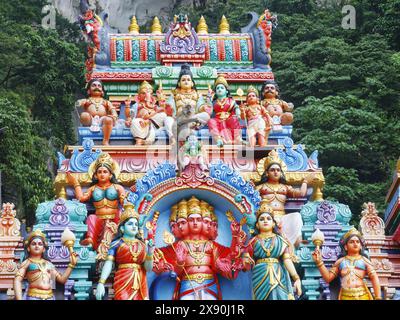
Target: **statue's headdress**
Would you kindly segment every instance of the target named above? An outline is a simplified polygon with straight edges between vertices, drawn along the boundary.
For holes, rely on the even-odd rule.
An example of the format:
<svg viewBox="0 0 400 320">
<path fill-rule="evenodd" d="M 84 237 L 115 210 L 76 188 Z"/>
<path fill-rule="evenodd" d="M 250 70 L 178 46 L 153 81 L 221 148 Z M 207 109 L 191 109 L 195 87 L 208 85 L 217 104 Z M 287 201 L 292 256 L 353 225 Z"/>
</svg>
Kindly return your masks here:
<svg viewBox="0 0 400 320">
<path fill-rule="evenodd" d="M 280 167 L 283 173 L 287 173 L 287 166 L 284 161 L 280 158 L 276 150 L 272 150 L 268 155 L 268 156 L 260 160 L 257 166 L 257 170 L 261 177 L 268 167 L 269 167 L 273 164 L 278 164 Z"/>
<path fill-rule="evenodd" d="M 151 90 L 151 92 L 153 92 L 153 88 L 147 81 L 143 81 L 140 86 L 138 90 L 138 93 L 145 93 L 146 90 Z"/>
<path fill-rule="evenodd" d="M 254 86 L 250 85 L 248 88 L 247 93 L 247 95 L 252 92 L 254 92 L 258 98 L 259 94 L 258 91 Z"/>
<path fill-rule="evenodd" d="M 343 244 L 347 242 L 347 240 L 353 236 L 358 236 L 363 242 L 363 238 L 360 232 L 354 227 L 352 227 L 348 232 L 344 234 L 341 240 Z"/>
<path fill-rule="evenodd" d="M 227 90 L 229 90 L 229 86 L 227 81 L 224 76 L 224 75 L 220 74 L 222 75 L 219 75 L 216 79 L 214 83 L 214 87 L 215 87 L 219 84 L 220 84 L 224 85 Z"/>
<path fill-rule="evenodd" d="M 263 199 L 260 204 L 260 206 L 257 212 L 256 213 L 256 220 L 257 218 L 257 221 L 261 214 L 266 213 L 270 214 L 274 219 L 274 211 L 272 207 L 270 206 L 270 202 L 269 202 L 265 199 Z"/>
<path fill-rule="evenodd" d="M 112 159 L 110 155 L 107 153 L 101 153 L 95 161 L 89 166 L 88 173 L 91 178 L 95 172 L 96 172 L 98 168 L 103 167 L 105 167 L 110 170 L 110 172 L 114 173 L 115 177 L 117 178 L 120 172 L 120 169 L 118 163 Z"/>
<path fill-rule="evenodd" d="M 42 239 L 43 242 L 45 247 L 49 246 L 47 241 L 46 236 L 40 229 L 35 229 L 37 230 L 32 231 L 28 236 L 24 242 L 25 246 L 28 246 L 29 244 L 33 239 L 38 237 Z"/>
<path fill-rule="evenodd" d="M 126 221 L 131 218 L 134 218 L 138 220 L 139 222 L 139 214 L 135 209 L 133 204 L 128 202 L 127 201 L 124 205 L 124 210 L 121 215 L 120 218 L 119 224 L 121 225 Z"/>
<path fill-rule="evenodd" d="M 171 207 L 171 212 L 169 220 L 170 223 L 178 221 L 177 220 L 177 215 L 178 205 L 176 204 Z"/>
<path fill-rule="evenodd" d="M 188 216 L 190 216 L 192 214 L 198 214 L 202 215 L 201 214 L 200 200 L 193 196 L 188 200 L 187 204 L 188 210 Z"/>
<path fill-rule="evenodd" d="M 179 218 L 187 219 L 188 215 L 188 210 L 187 201 L 184 199 L 182 199 L 178 204 L 177 216 L 177 220 L 181 219 Z"/>
</svg>

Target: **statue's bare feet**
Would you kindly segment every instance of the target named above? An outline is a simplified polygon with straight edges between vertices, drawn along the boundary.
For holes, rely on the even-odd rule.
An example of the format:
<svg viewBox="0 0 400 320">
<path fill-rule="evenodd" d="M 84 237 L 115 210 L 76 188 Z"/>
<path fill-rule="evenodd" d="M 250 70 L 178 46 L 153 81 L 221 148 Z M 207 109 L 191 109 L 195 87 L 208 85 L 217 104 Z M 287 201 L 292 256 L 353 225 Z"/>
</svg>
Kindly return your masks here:
<svg viewBox="0 0 400 320">
<path fill-rule="evenodd" d="M 107 146 L 109 145 L 109 142 L 105 140 L 103 140 L 102 143 L 102 145 Z"/>
</svg>

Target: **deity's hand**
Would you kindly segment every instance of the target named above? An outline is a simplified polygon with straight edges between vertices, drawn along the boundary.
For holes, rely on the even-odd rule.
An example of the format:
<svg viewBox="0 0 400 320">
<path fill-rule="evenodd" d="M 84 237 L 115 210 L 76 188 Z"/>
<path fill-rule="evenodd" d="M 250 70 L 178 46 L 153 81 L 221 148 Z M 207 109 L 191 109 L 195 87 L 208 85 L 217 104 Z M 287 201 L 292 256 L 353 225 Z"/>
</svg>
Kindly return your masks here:
<svg viewBox="0 0 400 320">
<path fill-rule="evenodd" d="M 132 122 L 131 120 L 126 120 L 125 122 L 125 126 L 128 127 L 130 127 Z"/>
<path fill-rule="evenodd" d="M 70 263 L 75 266 L 77 263 L 78 257 L 78 253 L 76 252 L 72 252 L 70 255 Z"/>
<path fill-rule="evenodd" d="M 286 111 L 291 112 L 293 111 L 294 107 L 293 103 L 287 103 L 287 106 Z"/>
<path fill-rule="evenodd" d="M 217 259 L 216 263 L 217 269 L 218 269 L 224 273 L 230 273 L 232 270 L 231 261 L 229 259 L 225 258 L 219 258 L 221 259 Z"/>
<path fill-rule="evenodd" d="M 98 283 L 96 291 L 96 299 L 98 300 L 102 300 L 103 296 L 104 298 L 105 293 L 105 289 L 104 284 L 100 283 Z"/>
<path fill-rule="evenodd" d="M 240 234 L 241 228 L 240 224 L 236 221 L 232 221 L 230 226 L 232 234 L 232 235 L 239 236 Z"/>
<path fill-rule="evenodd" d="M 317 263 L 318 263 L 322 261 L 322 256 L 320 251 L 318 247 L 317 246 L 312 254 L 312 257 L 316 264 Z"/>
<path fill-rule="evenodd" d="M 151 256 L 152 255 L 153 255 L 155 248 L 155 246 L 152 239 L 151 239 L 147 241 L 147 255 Z"/>
<path fill-rule="evenodd" d="M 71 174 L 72 173 L 68 171 L 67 173 L 66 171 L 66 180 L 69 185 L 73 185 L 73 186 L 77 184 L 78 182 L 76 178 L 77 177 L 75 177 Z"/>
<path fill-rule="evenodd" d="M 185 263 L 186 258 L 187 254 L 186 248 L 182 244 L 177 246 L 176 247 L 175 251 L 176 249 L 177 264 L 181 266 Z"/>
<path fill-rule="evenodd" d="M 301 284 L 301 280 L 299 279 L 297 279 L 294 283 L 293 285 L 296 292 L 298 296 L 301 296 L 302 292 Z"/>
<path fill-rule="evenodd" d="M 141 122 L 140 120 L 140 125 L 143 129 L 144 128 L 148 125 L 148 120 L 143 120 Z"/>
</svg>

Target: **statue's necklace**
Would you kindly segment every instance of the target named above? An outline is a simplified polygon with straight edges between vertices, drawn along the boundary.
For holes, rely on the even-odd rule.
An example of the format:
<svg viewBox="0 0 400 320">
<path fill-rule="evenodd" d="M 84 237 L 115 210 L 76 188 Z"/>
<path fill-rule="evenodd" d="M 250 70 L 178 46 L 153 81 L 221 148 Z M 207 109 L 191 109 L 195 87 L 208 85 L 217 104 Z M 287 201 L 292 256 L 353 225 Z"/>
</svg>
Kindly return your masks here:
<svg viewBox="0 0 400 320">
<path fill-rule="evenodd" d="M 100 108 L 100 105 L 101 107 L 103 101 L 101 100 L 100 102 L 96 102 L 96 101 L 90 98 L 89 101 L 92 102 L 93 105 L 94 103 L 96 112 L 98 112 Z"/>
<path fill-rule="evenodd" d="M 265 247 L 265 240 L 267 239 L 261 238 L 260 240 L 260 244 L 264 252 L 266 253 L 267 257 L 269 257 L 271 256 L 271 252 L 274 248 L 275 241 L 276 237 L 275 236 L 271 237 L 267 237 L 272 239 L 269 244 L 268 248 Z"/>
</svg>

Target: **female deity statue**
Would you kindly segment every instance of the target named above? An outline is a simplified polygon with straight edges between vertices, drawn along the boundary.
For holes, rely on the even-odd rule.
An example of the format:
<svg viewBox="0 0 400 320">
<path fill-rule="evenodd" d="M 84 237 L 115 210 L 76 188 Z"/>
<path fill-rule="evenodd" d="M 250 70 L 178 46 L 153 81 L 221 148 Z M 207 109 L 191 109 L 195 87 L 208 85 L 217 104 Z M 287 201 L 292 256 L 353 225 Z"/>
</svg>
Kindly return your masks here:
<svg viewBox="0 0 400 320">
<path fill-rule="evenodd" d="M 119 223 L 118 232 L 109 249 L 107 259 L 103 267 L 96 292 L 96 299 L 101 300 L 105 293 L 105 289 L 104 285 L 112 270 L 115 264 L 116 269 L 114 277 L 113 287 L 114 291 L 114 300 L 148 300 L 148 290 L 146 276 L 146 272 L 151 271 L 153 267 L 153 260 L 154 246 L 151 240 L 146 244 L 139 236 L 140 219 L 132 204 L 126 204 Z"/>
<path fill-rule="evenodd" d="M 275 220 L 273 211 L 270 207 L 268 201 L 262 200 L 261 206 L 257 213 L 256 234 L 249 242 L 246 251 L 243 256 L 244 271 L 252 270 L 253 295 L 255 300 L 294 300 L 294 294 L 290 277 L 293 279 L 297 295 L 300 296 L 302 292 L 301 287 L 301 281 L 293 264 L 289 248 L 290 244 L 280 234 Z"/>
<path fill-rule="evenodd" d="M 381 300 L 381 288 L 378 276 L 371 262 L 368 258 L 364 250 L 365 246 L 364 240 L 359 232 L 355 228 L 351 228 L 340 240 L 340 246 L 342 250 L 341 254 L 330 270 L 326 268 L 323 262 L 321 253 L 318 246 L 312 254 L 312 256 L 321 275 L 325 282 L 329 283 L 339 276 L 341 281 L 341 287 L 338 300 L 373 300 L 373 297 L 364 280 L 367 275 L 371 281 L 374 291 L 375 300 Z"/>
<path fill-rule="evenodd" d="M 54 300 L 54 297 L 52 287 L 52 279 L 56 278 L 56 281 L 62 284 L 65 284 L 77 263 L 77 253 L 73 252 L 70 255 L 70 262 L 67 268 L 63 274 L 59 273 L 51 262 L 47 260 L 47 252 L 48 244 L 45 236 L 38 228 L 29 235 L 25 242 L 25 256 L 29 257 L 22 262 L 16 274 L 14 281 L 15 300 L 22 300 L 22 280 L 27 279 L 29 284 L 27 291 L 26 300 Z"/>
<path fill-rule="evenodd" d="M 118 182 L 116 178 L 119 173 L 119 165 L 112 159 L 108 153 L 101 153 L 95 162 L 90 165 L 88 173 L 92 178 L 92 184 L 84 194 L 80 185 L 77 179 L 71 173 L 67 172 L 67 182 L 74 187 L 75 191 L 76 197 L 80 202 L 92 201 L 96 210 L 95 215 L 89 215 L 86 221 L 88 228 L 86 238 L 81 241 L 81 245 L 92 245 L 95 250 L 97 250 L 102 239 L 104 228 L 107 222 L 112 221 L 117 224 L 119 220 L 119 204 L 123 205 L 124 200 L 126 195 L 125 190 Z"/>
<path fill-rule="evenodd" d="M 313 179 L 313 175 L 311 174 L 306 177 L 299 190 L 291 186 L 287 185 L 284 174 L 287 170 L 287 166 L 279 157 L 276 151 L 272 150 L 267 157 L 260 161 L 257 169 L 260 175 L 262 173 L 261 179 L 256 188 L 260 193 L 261 197 L 266 200 L 274 211 L 274 217 L 282 231 L 283 235 L 286 236 L 291 244 L 297 246 L 301 240 L 301 229 L 303 225 L 302 219 L 300 213 L 296 212 L 295 213 L 285 214 L 285 204 L 288 197 L 302 197 L 306 196 L 308 182 Z"/>
<path fill-rule="evenodd" d="M 260 105 L 259 100 L 258 93 L 257 89 L 252 86 L 248 88 L 246 103 L 241 106 L 242 112 L 242 118 L 246 120 L 247 126 L 247 134 L 250 146 L 255 147 L 257 143 L 257 138 L 259 146 L 263 147 L 267 145 L 268 137 L 272 127 L 272 119 L 269 115 L 267 110 Z"/>
<path fill-rule="evenodd" d="M 137 145 L 150 144 L 154 143 L 156 136 L 156 131 L 160 128 L 165 128 L 167 132 L 171 144 L 176 143 L 173 134 L 173 129 L 174 119 L 166 115 L 164 108 L 156 106 L 156 99 L 153 95 L 153 87 L 146 81 L 144 81 L 139 88 L 138 94 L 136 98 L 136 108 L 137 106 L 136 116 L 132 121 L 132 111 L 128 108 L 125 109 L 126 120 L 125 124 L 130 128 Z M 130 101 L 128 101 L 128 105 L 130 105 Z"/>
<path fill-rule="evenodd" d="M 206 125 L 210 117 L 211 109 L 205 102 L 201 94 L 197 92 L 192 73 L 189 65 L 185 64 L 180 67 L 181 68 L 176 89 L 172 91 L 173 95 L 171 95 L 167 102 L 164 102 L 166 105 L 166 111 L 168 115 L 172 116 L 176 119 L 179 130 L 178 135 L 178 141 L 184 141 L 189 136 L 193 129 L 198 129 L 202 126 Z M 157 94 L 162 97 L 162 91 Z M 160 107 L 164 103 L 160 100 Z"/>
<path fill-rule="evenodd" d="M 214 85 L 215 89 L 214 88 L 215 94 L 213 100 L 213 113 L 212 117 L 208 122 L 208 126 L 211 134 L 220 148 L 225 144 L 242 144 L 240 121 L 239 120 L 241 113 L 240 109 L 233 98 L 230 95 L 228 83 L 224 77 L 221 74 L 216 80 Z"/>
</svg>

